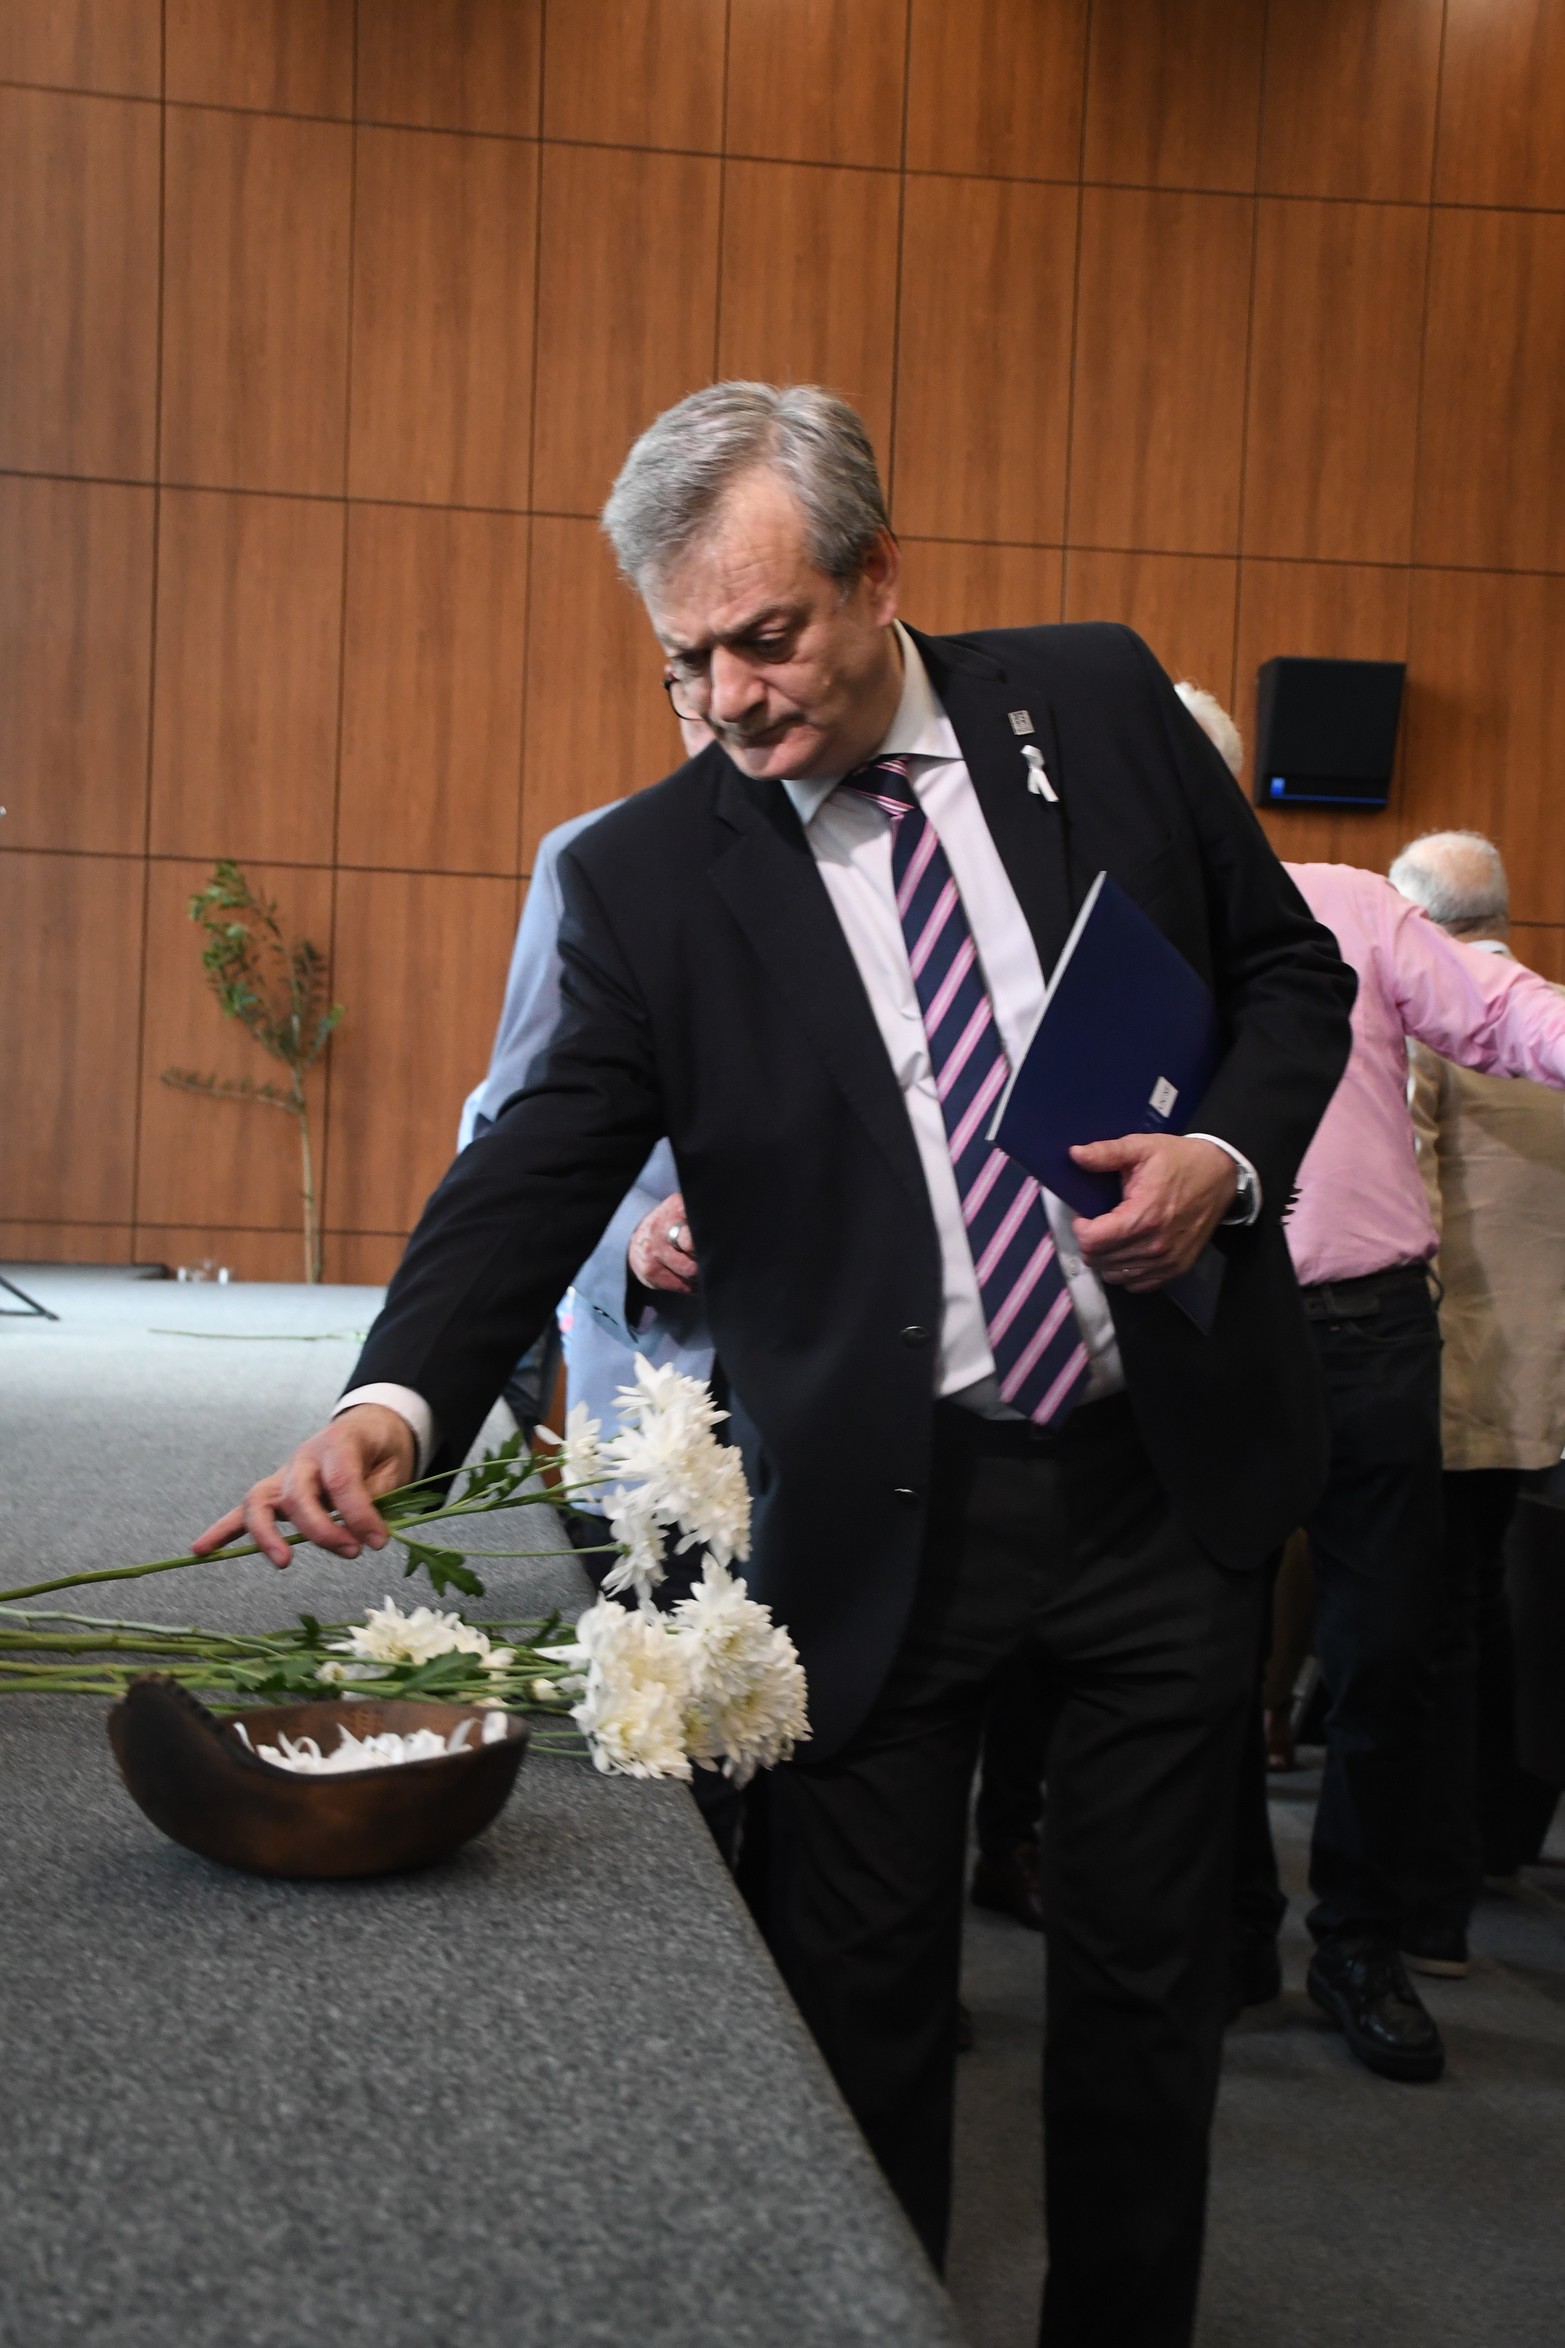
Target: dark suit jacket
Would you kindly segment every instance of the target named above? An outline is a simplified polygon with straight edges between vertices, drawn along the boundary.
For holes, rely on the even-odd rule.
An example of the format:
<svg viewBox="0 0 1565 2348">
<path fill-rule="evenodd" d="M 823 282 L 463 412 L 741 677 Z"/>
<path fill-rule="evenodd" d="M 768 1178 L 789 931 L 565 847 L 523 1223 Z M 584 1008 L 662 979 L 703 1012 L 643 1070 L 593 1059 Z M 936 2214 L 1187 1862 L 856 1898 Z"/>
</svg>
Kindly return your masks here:
<svg viewBox="0 0 1565 2348">
<path fill-rule="evenodd" d="M 660 1135 L 670 1136 L 757 1509 L 750 1585 L 790 1628 L 808 1670 L 817 1757 L 849 1736 L 878 1689 L 906 1619 L 923 1532 L 942 1283 L 937 1234 L 911 1126 L 857 969 L 794 810 L 778 784 L 750 781 L 714 746 L 583 833 L 562 858 L 564 1009 L 548 1059 L 491 1130 L 460 1157 L 426 1207 L 352 1381 L 395 1380 L 427 1398 L 441 1434 L 436 1466 L 458 1464 L 518 1354 L 535 1334 Z M 1106 866 L 1214 987 L 1230 1046 L 1193 1123 L 1232 1142 L 1258 1168 L 1265 1204 L 1257 1226 L 1218 1234 L 1228 1264 L 1216 1325 L 1204 1338 L 1164 1296 L 1108 1291 L 1135 1415 L 1174 1510 L 1225 1567 L 1255 1565 L 1303 1518 L 1325 1472 L 1324 1412 L 1280 1222 L 1297 1166 L 1347 1058 L 1353 979 L 1283 872 L 1235 784 L 1144 645 L 1125 628 L 1087 624 L 918 641 L 1047 971 L 1091 877 Z M 1028 709 L 1060 804 L 1035 796 L 1007 712 Z"/>
</svg>

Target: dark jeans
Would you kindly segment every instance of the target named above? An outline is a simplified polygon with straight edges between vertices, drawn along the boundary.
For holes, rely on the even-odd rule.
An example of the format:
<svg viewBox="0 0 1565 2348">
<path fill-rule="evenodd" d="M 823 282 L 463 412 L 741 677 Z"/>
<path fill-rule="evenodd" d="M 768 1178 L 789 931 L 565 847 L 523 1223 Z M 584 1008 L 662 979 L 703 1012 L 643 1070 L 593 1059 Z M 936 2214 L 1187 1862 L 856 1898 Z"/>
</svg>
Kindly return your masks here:
<svg viewBox="0 0 1565 2348">
<path fill-rule="evenodd" d="M 967 1803 L 985 1713 L 1003 1663 L 1031 1635 L 1057 1701 L 1042 1865 L 1049 1920 L 1044 2104 L 1050 2261 L 1041 2335 L 1048 2348 L 1185 2348 L 1193 2322 L 1205 2208 L 1209 2132 L 1222 2043 L 1234 1777 L 1257 1654 L 1263 1578 L 1216 1567 L 1171 1518 L 1122 1397 L 1081 1408 L 1056 1440 L 940 1410 L 922 1576 L 903 1643 L 869 1717 L 842 1752 L 777 1769 L 766 1786 L 771 1863 L 762 1912 L 781 1970 L 875 2153 L 937 2264 L 947 2231 Z"/>
<path fill-rule="evenodd" d="M 1328 1482 L 1307 1526 L 1317 1585 L 1317 1651 L 1328 1696 L 1326 1762 L 1312 1848 L 1310 1930 L 1318 1941 L 1367 1933 L 1395 1941 L 1407 1910 L 1411 1843 L 1419 1821 L 1432 1692 L 1432 1666 L 1443 1596 L 1441 1531 L 1440 1342 L 1435 1308 L 1421 1269 L 1304 1292 L 1327 1389 L 1332 1447 Z"/>
</svg>

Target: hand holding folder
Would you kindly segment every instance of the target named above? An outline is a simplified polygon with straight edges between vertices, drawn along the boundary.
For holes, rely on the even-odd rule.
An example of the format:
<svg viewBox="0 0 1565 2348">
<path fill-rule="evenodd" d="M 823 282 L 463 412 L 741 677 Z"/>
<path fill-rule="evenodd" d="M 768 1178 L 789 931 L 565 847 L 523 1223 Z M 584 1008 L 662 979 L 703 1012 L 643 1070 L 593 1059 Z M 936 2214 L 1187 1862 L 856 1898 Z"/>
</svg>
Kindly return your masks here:
<svg viewBox="0 0 1565 2348">
<path fill-rule="evenodd" d="M 1082 1168 L 1070 1154 L 1074 1146 L 1143 1132 L 1183 1134 L 1221 1058 L 1223 1042 L 1215 1001 L 1203 980 L 1142 910 L 1106 873 L 1098 874 L 1050 978 L 1038 1026 L 1003 1098 L 989 1137 L 1081 1216 L 1105 1215 L 1121 1203 L 1118 1176 Z M 1163 1290 L 1205 1334 L 1213 1324 L 1223 1272 L 1223 1257 L 1208 1244 L 1195 1266 Z"/>
</svg>

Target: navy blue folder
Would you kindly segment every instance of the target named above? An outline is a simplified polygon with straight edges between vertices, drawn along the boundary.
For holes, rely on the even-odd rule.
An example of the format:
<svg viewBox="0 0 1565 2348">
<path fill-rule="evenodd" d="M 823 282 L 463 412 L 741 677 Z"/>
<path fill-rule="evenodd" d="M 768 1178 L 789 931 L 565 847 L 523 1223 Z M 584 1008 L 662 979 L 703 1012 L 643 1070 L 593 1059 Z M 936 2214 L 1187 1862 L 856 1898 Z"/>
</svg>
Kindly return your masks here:
<svg viewBox="0 0 1565 2348">
<path fill-rule="evenodd" d="M 1090 1217 L 1110 1211 L 1121 1199 L 1120 1177 L 1082 1169 L 1070 1156 L 1071 1146 L 1141 1131 L 1184 1133 L 1222 1057 L 1223 1042 L 1214 998 L 1203 980 L 1140 907 L 1105 873 L 1098 874 L 1050 978 L 1041 1020 L 1001 1103 L 989 1137 L 1078 1213 Z M 1212 1326 L 1223 1267 L 1221 1254 L 1209 1246 L 1194 1268 L 1165 1291 L 1204 1332 Z"/>
</svg>

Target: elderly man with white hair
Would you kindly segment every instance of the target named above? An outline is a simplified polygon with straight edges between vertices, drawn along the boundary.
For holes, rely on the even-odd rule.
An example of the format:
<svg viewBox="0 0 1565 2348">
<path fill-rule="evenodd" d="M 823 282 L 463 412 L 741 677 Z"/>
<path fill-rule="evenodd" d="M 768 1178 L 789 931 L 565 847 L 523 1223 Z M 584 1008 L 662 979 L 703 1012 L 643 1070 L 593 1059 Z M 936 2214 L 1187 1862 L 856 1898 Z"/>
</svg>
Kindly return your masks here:
<svg viewBox="0 0 1565 2348">
<path fill-rule="evenodd" d="M 1409 1038 L 1470 1070 L 1565 1088 L 1565 999 L 1522 965 L 1452 938 L 1378 873 L 1328 863 L 1284 867 L 1359 979 L 1349 1066 L 1302 1162 L 1286 1230 L 1328 1396 L 1332 1450 L 1326 1490 L 1305 1517 L 1318 1588 L 1317 1647 L 1329 1698 L 1326 1763 L 1312 1846 L 1309 1992 L 1366 2066 L 1393 2080 L 1433 2081 L 1445 2066 L 1440 2032 L 1409 1980 L 1407 1964 L 1449 1972 L 1460 1964 L 1446 1928 L 1430 1918 L 1413 1860 L 1422 1819 L 1436 1639 L 1442 1604 L 1440 1330 L 1428 1277 L 1438 1238 L 1418 1166 L 1407 1099 Z M 1258 2002 L 1279 1979 L 1262 1912 L 1269 1888 L 1281 1917 L 1264 1804 L 1264 1756 L 1257 1732 L 1241 1831 L 1238 1911 L 1258 1921 L 1243 2002 Z M 1238 777 L 1245 755 L 1236 727 L 1209 694 L 1185 683 L 1176 689 Z"/>
<path fill-rule="evenodd" d="M 1515 1750 L 1515 1665 L 1502 1550 L 1525 1482 L 1557 1465 L 1565 1439 L 1565 1123 L 1557 1094 L 1533 1083 L 1493 1079 L 1415 1044 L 1411 1101 L 1422 1172 L 1440 1243 L 1446 1609 L 1436 1666 L 1434 1727 L 1430 1742 L 1430 1805 L 1416 1851 L 1424 1941 L 1445 1948 L 1444 1971 L 1465 1970 L 1467 1925 L 1483 1876 L 1507 1878 L 1536 1853 L 1558 1797 L 1557 1788 L 1521 1769 Z M 1449 934 L 1509 963 L 1509 894 L 1504 865 L 1494 843 L 1471 831 L 1443 831 L 1417 838 L 1394 860 L 1390 880 Z"/>
</svg>

